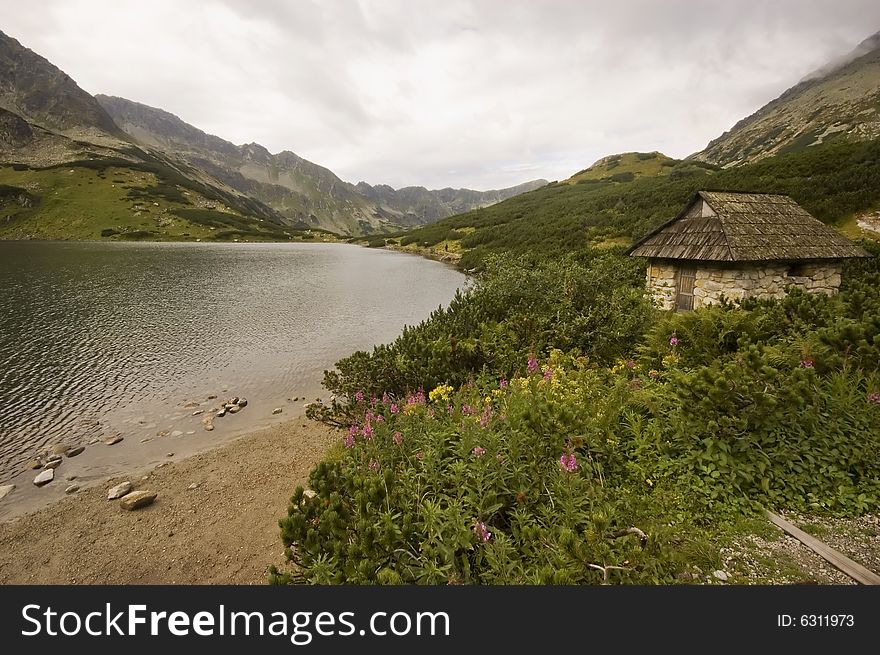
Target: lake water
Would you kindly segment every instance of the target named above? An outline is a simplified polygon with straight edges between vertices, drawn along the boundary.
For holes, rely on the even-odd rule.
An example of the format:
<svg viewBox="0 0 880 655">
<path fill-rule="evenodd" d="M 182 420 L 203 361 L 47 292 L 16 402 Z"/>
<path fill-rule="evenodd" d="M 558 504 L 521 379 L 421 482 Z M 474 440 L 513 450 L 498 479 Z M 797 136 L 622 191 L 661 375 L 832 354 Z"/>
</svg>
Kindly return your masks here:
<svg viewBox="0 0 880 655">
<path fill-rule="evenodd" d="M 395 339 L 405 325 L 419 322 L 440 305 L 446 305 L 466 279 L 448 266 L 409 255 L 342 244 L 241 244 L 0 242 L 0 483 L 22 470 L 38 448 L 58 443 L 78 444 L 119 433 L 126 441 L 110 448 L 101 443 L 93 446 L 104 453 L 93 474 L 111 458 L 133 463 L 180 447 L 169 439 L 201 441 L 260 427 L 302 411 L 303 402 L 321 396 L 321 372 L 349 353 Z M 217 402 L 206 397 L 246 396 L 250 404 L 238 414 L 215 420 L 215 432 L 207 434 L 193 413 L 195 406 L 207 410 Z M 285 408 L 281 417 L 271 414 L 275 407 Z"/>
</svg>

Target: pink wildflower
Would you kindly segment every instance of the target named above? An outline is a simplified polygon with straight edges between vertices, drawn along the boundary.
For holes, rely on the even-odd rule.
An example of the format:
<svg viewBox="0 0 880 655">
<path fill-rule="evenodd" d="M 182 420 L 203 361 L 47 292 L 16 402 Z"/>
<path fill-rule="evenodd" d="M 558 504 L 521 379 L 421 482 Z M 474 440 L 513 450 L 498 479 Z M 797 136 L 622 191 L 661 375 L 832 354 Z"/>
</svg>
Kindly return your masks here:
<svg viewBox="0 0 880 655">
<path fill-rule="evenodd" d="M 363 427 L 362 432 L 363 436 L 368 440 L 373 438 L 373 431 L 372 427 L 368 424 Z"/>
<path fill-rule="evenodd" d="M 485 523 L 479 521 L 475 521 L 473 528 L 473 532 L 482 543 L 486 543 L 490 540 L 492 533 L 488 529 Z"/>
<path fill-rule="evenodd" d="M 373 459 L 371 459 L 368 465 L 371 471 L 378 471 L 379 467 L 379 464 L 377 460 Z"/>
<path fill-rule="evenodd" d="M 388 405 L 390 401 L 390 397 L 387 393 L 383 393 L 382 398 L 382 402 L 384 405 Z"/>
<path fill-rule="evenodd" d="M 349 433 L 344 437 L 343 442 L 345 449 L 349 449 L 355 446 L 355 437 Z"/>
<path fill-rule="evenodd" d="M 390 407 L 390 411 L 392 414 L 396 414 L 400 411 L 399 407 L 396 403 L 392 403 Z"/>
<path fill-rule="evenodd" d="M 545 380 L 549 380 L 552 378 L 553 374 L 552 369 L 548 368 L 544 372 L 543 376 Z"/>
<path fill-rule="evenodd" d="M 812 368 L 814 367 L 814 363 L 812 359 L 805 359 L 800 362 L 800 367 L 803 368 Z"/>
<path fill-rule="evenodd" d="M 625 364 L 627 368 L 632 369 L 636 367 L 636 363 L 633 359 L 628 359 Z"/>
<path fill-rule="evenodd" d="M 872 393 L 867 396 L 869 397 L 868 398 L 869 402 L 876 404 L 880 404 L 880 393 Z"/>
<path fill-rule="evenodd" d="M 487 451 L 483 448 L 478 446 L 473 448 L 472 453 L 475 457 L 482 457 L 486 452 Z"/>
<path fill-rule="evenodd" d="M 504 389 L 508 388 L 509 384 L 507 379 L 503 378 L 502 377 L 499 383 L 499 388 Z"/>
<path fill-rule="evenodd" d="M 475 413 L 473 407 L 468 404 L 464 404 L 461 409 L 462 413 L 466 415 L 471 415 Z"/>
<path fill-rule="evenodd" d="M 381 415 L 376 416 L 375 420 L 377 423 L 381 423 L 385 422 L 385 418 L 384 416 L 380 414 Z"/>
<path fill-rule="evenodd" d="M 363 391 L 358 391 L 356 392 L 355 397 L 356 402 L 360 403 L 364 401 L 364 395 Z"/>
<path fill-rule="evenodd" d="M 527 363 L 527 369 L 530 374 L 535 373 L 538 369 L 538 362 L 535 357 L 529 356 Z"/>
<path fill-rule="evenodd" d="M 669 339 L 669 344 L 674 347 L 678 345 L 679 341 L 678 337 L 674 335 Z"/>
<path fill-rule="evenodd" d="M 403 436 L 401 432 L 397 431 L 395 431 L 392 436 L 392 439 L 394 443 L 398 446 L 402 444 L 403 440 Z"/>
<path fill-rule="evenodd" d="M 573 472 L 577 470 L 577 463 L 575 455 L 572 453 L 564 453 L 560 458 L 559 462 L 560 466 L 564 471 L 569 472 Z"/>
</svg>

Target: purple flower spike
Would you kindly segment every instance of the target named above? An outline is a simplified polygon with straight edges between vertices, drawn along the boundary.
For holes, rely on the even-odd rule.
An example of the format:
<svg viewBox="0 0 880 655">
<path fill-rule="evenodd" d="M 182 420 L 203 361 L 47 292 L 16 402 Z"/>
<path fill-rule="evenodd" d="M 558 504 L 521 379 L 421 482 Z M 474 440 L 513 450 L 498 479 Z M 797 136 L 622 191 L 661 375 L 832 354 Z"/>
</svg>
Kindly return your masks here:
<svg viewBox="0 0 880 655">
<path fill-rule="evenodd" d="M 482 543 L 487 543 L 491 539 L 492 533 L 488 529 L 485 523 L 479 521 L 475 521 L 473 528 L 473 532 Z"/>
</svg>

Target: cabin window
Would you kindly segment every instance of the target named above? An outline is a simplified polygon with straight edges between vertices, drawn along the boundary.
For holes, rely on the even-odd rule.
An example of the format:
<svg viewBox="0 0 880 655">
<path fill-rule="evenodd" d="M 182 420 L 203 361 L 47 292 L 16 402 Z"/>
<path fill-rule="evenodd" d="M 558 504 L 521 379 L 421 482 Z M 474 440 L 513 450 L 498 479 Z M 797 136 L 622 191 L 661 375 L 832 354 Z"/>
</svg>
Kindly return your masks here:
<svg viewBox="0 0 880 655">
<path fill-rule="evenodd" d="M 680 311 L 691 311 L 694 307 L 694 287 L 696 275 L 696 269 L 692 267 L 683 267 L 678 270 L 678 287 L 676 308 Z"/>
</svg>

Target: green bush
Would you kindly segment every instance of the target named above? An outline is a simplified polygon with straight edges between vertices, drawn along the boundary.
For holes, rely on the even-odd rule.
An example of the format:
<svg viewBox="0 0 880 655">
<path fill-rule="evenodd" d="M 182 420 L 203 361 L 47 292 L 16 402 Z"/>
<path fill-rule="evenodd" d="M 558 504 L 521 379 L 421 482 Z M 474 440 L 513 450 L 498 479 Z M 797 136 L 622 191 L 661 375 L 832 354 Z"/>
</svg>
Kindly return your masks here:
<svg viewBox="0 0 880 655">
<path fill-rule="evenodd" d="M 581 353 L 606 364 L 630 351 L 655 312 L 644 296 L 641 263 L 609 252 L 586 252 L 549 262 L 527 257 L 494 257 L 486 261 L 486 270 L 469 290 L 457 294 L 447 308 L 437 310 L 421 324 L 406 328 L 394 344 L 377 346 L 371 353 L 357 352 L 337 363 L 336 371 L 325 373 L 324 385 L 336 395 L 350 395 L 356 392 L 401 394 L 419 387 L 432 387 L 442 383 L 461 384 L 484 371 L 510 372 L 520 364 L 524 353 L 545 353 L 554 348 Z"/>
<path fill-rule="evenodd" d="M 650 583 L 673 582 L 681 557 L 669 544 L 685 528 L 670 512 L 676 501 L 673 493 L 643 494 L 645 480 L 634 481 L 626 472 L 620 446 L 595 419 L 586 433 L 582 432 L 588 408 L 617 412 L 618 396 L 596 396 L 589 382 L 576 377 L 555 386 L 538 371 L 502 388 L 486 380 L 455 393 L 446 386 L 395 401 L 389 398 L 374 406 L 365 400 L 357 404 L 360 421 L 349 429 L 341 458 L 320 464 L 309 477 L 314 497 L 297 488 L 286 518 L 281 521 L 282 537 L 295 567 L 292 575 L 274 571 L 273 582 L 420 584 L 473 583 L 537 584 L 601 583 L 610 582 Z M 581 411 L 570 403 L 577 398 L 586 403 Z M 651 536 L 644 540 L 632 528 Z"/>
</svg>

